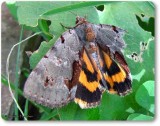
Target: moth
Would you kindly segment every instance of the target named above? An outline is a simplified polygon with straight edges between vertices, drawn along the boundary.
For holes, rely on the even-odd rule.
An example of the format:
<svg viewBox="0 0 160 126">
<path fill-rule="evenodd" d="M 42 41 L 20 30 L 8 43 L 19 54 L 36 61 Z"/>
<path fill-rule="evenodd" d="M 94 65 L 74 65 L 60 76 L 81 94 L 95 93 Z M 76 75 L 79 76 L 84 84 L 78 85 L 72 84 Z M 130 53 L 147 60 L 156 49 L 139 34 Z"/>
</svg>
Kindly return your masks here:
<svg viewBox="0 0 160 126">
<path fill-rule="evenodd" d="M 126 30 L 114 26 L 102 24 L 93 24 L 87 21 L 86 18 L 80 17 L 76 17 L 76 25 L 72 28 L 63 33 L 53 46 L 41 60 L 29 76 L 25 84 L 24 89 L 24 93 L 25 97 L 40 104 L 51 108 L 60 107 L 72 101 L 76 103 L 82 108 L 91 108 L 95 107 L 99 105 L 102 97 L 102 94 L 106 91 L 113 94 L 117 94 L 120 96 L 124 96 L 128 94 L 132 91 L 132 81 L 130 71 L 122 52 L 126 45 L 123 39 Z"/>
</svg>

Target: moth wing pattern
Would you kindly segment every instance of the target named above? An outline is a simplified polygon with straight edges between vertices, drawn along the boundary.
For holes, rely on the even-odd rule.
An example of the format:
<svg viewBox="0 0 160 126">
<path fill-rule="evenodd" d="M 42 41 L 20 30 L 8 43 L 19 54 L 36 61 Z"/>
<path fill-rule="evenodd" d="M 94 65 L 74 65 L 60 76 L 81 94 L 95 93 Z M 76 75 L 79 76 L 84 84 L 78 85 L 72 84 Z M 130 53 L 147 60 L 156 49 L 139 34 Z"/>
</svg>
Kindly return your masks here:
<svg viewBox="0 0 160 126">
<path fill-rule="evenodd" d="M 107 46 L 108 47 L 109 47 L 111 52 L 115 53 L 115 51 L 121 52 L 121 50 L 125 47 L 126 47 L 125 43 L 123 39 L 123 37 L 126 32 L 126 31 L 122 29 L 112 25 L 107 25 L 101 24 L 99 25 L 94 25 L 97 31 L 97 37 L 96 39 L 100 46 L 104 48 Z"/>
<path fill-rule="evenodd" d="M 124 96 L 131 92 L 132 91 L 131 78 L 130 71 L 126 62 L 122 54 L 118 52 L 113 53 L 109 50 L 111 49 L 107 47 L 108 48 L 104 50 L 102 49 L 99 50 L 101 59 L 102 59 L 103 63 L 102 70 L 103 68 L 103 73 L 105 80 L 106 80 L 109 93 L 116 94 L 121 95 L 119 96 Z"/>
<path fill-rule="evenodd" d="M 122 52 L 126 45 L 123 39 L 123 37 L 126 31 L 122 29 L 112 25 L 108 25 L 100 24 L 98 25 L 87 22 L 84 18 L 78 18 L 80 19 L 76 26 L 69 30 L 63 33 L 46 55 L 44 56 L 30 75 L 27 80 L 24 87 L 24 95 L 28 98 L 38 103 L 51 108 L 59 107 L 65 105 L 73 99 L 81 108 L 91 108 L 95 107 L 100 104 L 102 94 L 106 89 L 110 93 L 115 93 L 121 96 L 125 96 L 127 94 L 131 92 L 131 77 L 129 68 L 123 56 Z"/>
<path fill-rule="evenodd" d="M 123 37 L 126 32 L 126 31 L 118 27 L 111 25 L 100 24 L 98 25 L 92 25 L 95 27 L 93 27 L 97 34 L 96 37 L 96 41 L 98 44 L 101 56 L 104 65 L 103 68 L 104 74 L 108 87 L 108 91 L 111 93 L 117 93 L 121 96 L 123 96 L 131 92 L 131 78 L 130 71 L 126 62 L 122 54 L 122 50 L 126 47 L 126 45 L 123 39 Z"/>
<path fill-rule="evenodd" d="M 82 52 L 81 63 L 81 69 L 79 77 L 79 81 L 77 85 L 77 89 L 74 101 L 78 104 L 79 104 L 81 108 L 91 108 L 95 107 L 100 104 L 100 102 L 102 94 L 101 90 L 99 88 L 100 84 L 99 81 L 100 79 L 98 71 L 97 72 L 94 68 L 94 66 L 91 61 L 91 60 L 87 54 L 86 50 L 84 48 Z"/>
<path fill-rule="evenodd" d="M 51 108 L 58 107 L 62 106 L 68 103 L 69 101 L 74 99 L 77 86 L 75 85 L 68 87 L 67 81 L 72 79 L 73 68 L 72 63 L 79 60 L 79 56 L 78 53 L 80 49 L 81 51 L 81 46 L 79 40 L 75 31 L 74 30 L 70 30 L 65 32 L 64 32 L 60 38 L 58 39 L 54 45 L 40 61 L 35 68 L 31 73 L 26 82 L 24 88 L 24 95 L 31 100 L 43 105 Z"/>
</svg>

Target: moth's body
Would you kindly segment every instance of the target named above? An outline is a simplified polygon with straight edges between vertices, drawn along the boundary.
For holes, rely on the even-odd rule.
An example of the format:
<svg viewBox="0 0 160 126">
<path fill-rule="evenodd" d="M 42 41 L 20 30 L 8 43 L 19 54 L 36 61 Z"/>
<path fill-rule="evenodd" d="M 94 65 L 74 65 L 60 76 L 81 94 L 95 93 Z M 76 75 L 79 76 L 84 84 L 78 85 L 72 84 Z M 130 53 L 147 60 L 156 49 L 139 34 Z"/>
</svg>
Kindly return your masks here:
<svg viewBox="0 0 160 126">
<path fill-rule="evenodd" d="M 102 93 L 106 90 L 110 93 L 119 94 L 117 95 L 123 96 L 131 92 L 131 81 L 130 72 L 126 62 L 122 54 L 122 49 L 126 46 L 122 38 L 125 31 L 121 29 L 114 26 L 106 25 L 97 25 L 87 22 L 85 18 L 81 18 L 77 17 L 76 26 L 62 34 L 60 38 L 56 42 L 46 55 L 38 64 L 31 74 L 26 82 L 24 90 L 25 96 L 36 102 L 41 104 L 52 108 L 62 106 L 73 100 L 82 108 L 91 108 L 95 107 L 100 104 Z"/>
</svg>

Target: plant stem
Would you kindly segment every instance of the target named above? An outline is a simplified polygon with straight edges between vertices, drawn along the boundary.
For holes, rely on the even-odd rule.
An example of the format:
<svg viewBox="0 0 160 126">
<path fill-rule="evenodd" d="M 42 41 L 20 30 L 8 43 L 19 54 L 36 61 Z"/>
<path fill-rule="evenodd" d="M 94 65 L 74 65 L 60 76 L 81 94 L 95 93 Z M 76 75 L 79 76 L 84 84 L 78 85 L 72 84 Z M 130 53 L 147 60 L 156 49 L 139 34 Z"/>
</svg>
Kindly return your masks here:
<svg viewBox="0 0 160 126">
<path fill-rule="evenodd" d="M 25 106 L 24 114 L 27 119 L 28 117 L 28 106 L 29 102 L 28 99 L 26 99 Z"/>
<path fill-rule="evenodd" d="M 19 43 L 18 48 L 18 49 L 16 61 L 16 69 L 15 82 L 15 98 L 18 102 L 18 90 L 19 82 L 18 84 L 19 80 L 19 69 L 20 67 L 19 64 L 20 66 L 19 62 L 20 52 L 21 46 Z M 15 120 L 18 120 L 19 117 L 18 110 L 17 106 L 15 104 Z M 23 25 L 21 28 L 19 41 L 23 40 L 22 39 L 23 33 Z"/>
</svg>

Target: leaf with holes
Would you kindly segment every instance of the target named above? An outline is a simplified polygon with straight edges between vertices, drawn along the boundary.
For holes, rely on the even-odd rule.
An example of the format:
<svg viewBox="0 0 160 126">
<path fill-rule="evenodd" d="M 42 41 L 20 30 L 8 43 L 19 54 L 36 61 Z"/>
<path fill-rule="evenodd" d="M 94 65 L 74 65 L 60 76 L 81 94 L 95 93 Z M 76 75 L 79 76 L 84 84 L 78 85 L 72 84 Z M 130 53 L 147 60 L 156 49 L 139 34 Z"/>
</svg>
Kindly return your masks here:
<svg viewBox="0 0 160 126">
<path fill-rule="evenodd" d="M 140 42 L 143 41 L 147 42 L 152 37 L 151 33 L 145 31 L 140 27 L 136 18 L 136 14 L 140 14 L 142 13 L 149 16 L 154 16 L 155 15 L 154 8 L 149 2 L 119 2 L 115 3 L 111 3 L 106 5 L 104 5 L 104 9 L 103 11 L 99 11 L 100 23 L 105 24 L 109 24 L 117 26 L 126 30 L 127 32 L 124 38 L 127 44 L 127 48 L 124 51 L 125 57 L 130 68 L 132 76 L 133 75 L 140 75 L 143 69 L 143 73 L 141 77 L 142 78 L 138 78 L 141 76 L 133 76 L 135 77 L 132 84 L 133 86 L 133 93 L 130 95 L 124 98 L 119 98 L 112 95 L 109 95 L 104 99 L 102 99 L 101 112 L 101 118 L 106 119 L 121 118 L 120 113 L 126 113 L 123 111 L 129 107 L 130 107 L 137 111 L 140 109 L 138 104 L 137 103 L 134 98 L 136 91 L 140 85 L 141 84 L 147 80 L 153 80 L 154 78 L 154 48 L 154 41 L 150 41 L 148 48 L 144 53 L 142 57 L 143 58 L 143 62 L 142 63 L 138 62 L 134 62 L 134 61 L 127 58 L 126 55 L 131 54 L 134 52 L 140 53 Z M 104 98 L 104 94 L 103 97 Z"/>
</svg>

